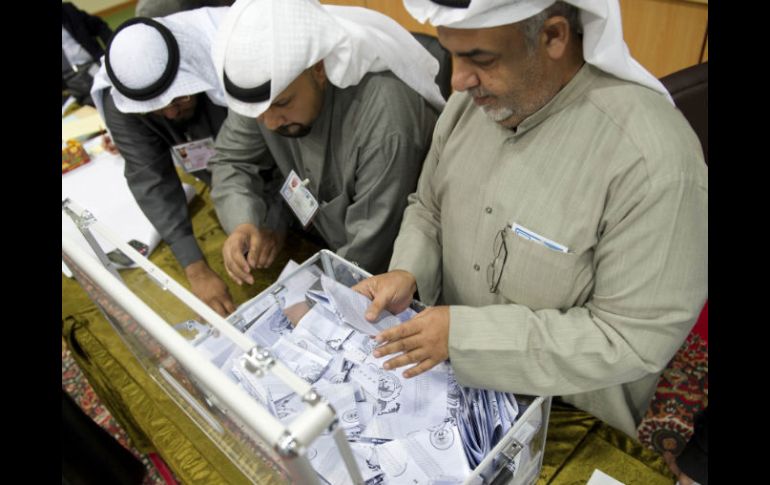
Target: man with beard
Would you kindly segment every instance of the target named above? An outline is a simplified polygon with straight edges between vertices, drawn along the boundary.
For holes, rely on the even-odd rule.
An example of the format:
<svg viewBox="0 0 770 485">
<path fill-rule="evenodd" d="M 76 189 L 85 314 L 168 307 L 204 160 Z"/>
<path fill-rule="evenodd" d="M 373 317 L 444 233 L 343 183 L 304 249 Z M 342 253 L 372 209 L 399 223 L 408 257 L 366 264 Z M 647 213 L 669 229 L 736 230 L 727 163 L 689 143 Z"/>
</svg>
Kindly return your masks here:
<svg viewBox="0 0 770 485">
<path fill-rule="evenodd" d="M 411 365 L 403 374 L 411 378 L 450 358 L 459 385 L 533 395 L 559 396 L 633 437 L 654 392 L 659 375 L 689 333 L 707 297 L 707 172 L 698 138 L 658 81 L 630 57 L 623 38 L 618 0 L 405 0 L 406 9 L 421 22 L 427 19 L 437 26 L 439 40 L 453 55 L 453 94 L 441 115 L 416 193 L 411 195 L 395 245 L 389 272 L 360 282 L 356 289 L 374 300 L 366 315 L 371 322 L 384 308 L 396 314 L 405 308 L 418 290 L 422 302 L 433 305 L 409 321 L 378 334 L 375 357 L 394 355 L 383 364 L 386 370 Z"/>
<path fill-rule="evenodd" d="M 217 140 L 217 154 L 210 162 L 213 180 L 212 198 L 224 229 L 230 234 L 222 250 L 228 274 L 239 284 L 253 282 L 252 270 L 270 266 L 285 240 L 288 225 L 296 216 L 302 226 L 320 235 L 332 250 L 372 272 L 385 270 L 408 194 L 414 190 L 438 112 L 445 103 L 434 80 L 439 64 L 406 30 L 384 15 L 362 8 L 323 6 L 312 0 L 244 0 L 235 3 L 223 22 L 214 46 L 214 60 L 225 89 L 229 113 Z M 282 217 L 270 217 L 260 193 L 264 186 L 262 172 L 277 165 L 286 180 L 279 193 L 288 202 Z"/>
<path fill-rule="evenodd" d="M 196 241 L 188 212 L 186 196 L 174 165 L 172 150 L 179 154 L 185 151 L 184 144 L 215 137 L 227 114 L 223 92 L 216 77 L 210 51 L 216 27 L 228 8 L 222 7 L 187 11 L 156 19 L 137 17 L 126 22 L 117 29 L 108 47 L 103 65 L 95 79 L 91 94 L 117 148 L 125 160 L 125 176 L 129 187 L 140 208 L 170 247 L 182 267 L 195 295 L 221 315 L 226 316 L 235 309 L 226 284 L 208 265 Z M 210 173 L 200 163 L 188 171 L 205 182 L 210 184 Z M 180 155 L 180 165 L 185 161 Z"/>
</svg>

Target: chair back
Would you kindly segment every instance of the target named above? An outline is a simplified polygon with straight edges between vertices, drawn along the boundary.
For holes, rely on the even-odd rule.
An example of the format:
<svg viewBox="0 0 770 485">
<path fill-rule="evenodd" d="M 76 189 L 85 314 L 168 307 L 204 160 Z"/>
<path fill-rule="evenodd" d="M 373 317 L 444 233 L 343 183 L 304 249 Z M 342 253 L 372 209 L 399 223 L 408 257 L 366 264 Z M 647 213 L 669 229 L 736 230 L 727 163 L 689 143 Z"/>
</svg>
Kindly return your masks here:
<svg viewBox="0 0 770 485">
<path fill-rule="evenodd" d="M 677 106 L 691 125 L 699 138 L 703 149 L 705 161 L 708 165 L 708 61 L 670 74 L 660 79 L 663 84 L 668 90 Z"/>
</svg>

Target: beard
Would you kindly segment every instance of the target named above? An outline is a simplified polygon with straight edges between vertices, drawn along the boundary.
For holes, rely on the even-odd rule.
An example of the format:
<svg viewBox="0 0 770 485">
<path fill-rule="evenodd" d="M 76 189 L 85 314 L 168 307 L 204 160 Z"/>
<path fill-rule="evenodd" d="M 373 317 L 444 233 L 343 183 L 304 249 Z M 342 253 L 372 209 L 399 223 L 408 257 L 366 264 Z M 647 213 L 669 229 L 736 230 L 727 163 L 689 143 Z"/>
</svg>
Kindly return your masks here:
<svg viewBox="0 0 770 485">
<path fill-rule="evenodd" d="M 515 111 L 509 107 L 503 106 L 494 107 L 492 106 L 483 106 L 482 109 L 489 118 L 496 122 L 501 122 L 513 116 Z"/>
<path fill-rule="evenodd" d="M 305 125 L 297 123 L 293 123 L 278 127 L 275 131 L 282 136 L 292 138 L 298 138 L 303 137 L 309 134 L 312 129 L 312 125 Z"/>
<path fill-rule="evenodd" d="M 507 128 L 515 128 L 525 119 L 543 107 L 561 89 L 557 80 L 548 78 L 545 72 L 537 63 L 535 57 L 531 56 L 521 70 L 520 86 L 534 87 L 529 89 L 518 89 L 497 95 L 488 91 L 480 86 L 468 90 L 469 94 L 475 98 L 489 96 L 493 98 L 493 102 L 480 107 L 490 119 Z"/>
</svg>

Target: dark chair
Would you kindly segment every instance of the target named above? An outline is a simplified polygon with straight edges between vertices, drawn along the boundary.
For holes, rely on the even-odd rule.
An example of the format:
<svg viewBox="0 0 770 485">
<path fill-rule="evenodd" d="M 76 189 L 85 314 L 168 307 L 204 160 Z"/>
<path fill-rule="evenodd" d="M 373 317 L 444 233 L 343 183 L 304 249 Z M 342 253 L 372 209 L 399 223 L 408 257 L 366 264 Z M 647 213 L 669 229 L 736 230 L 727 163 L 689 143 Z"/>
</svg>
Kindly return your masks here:
<svg viewBox="0 0 770 485">
<path fill-rule="evenodd" d="M 676 105 L 685 116 L 698 136 L 702 146 L 706 163 L 708 164 L 708 61 L 700 64 L 681 70 L 663 77 L 661 81 L 671 94 Z"/>
<path fill-rule="evenodd" d="M 447 100 L 451 92 L 451 82 L 452 70 L 451 55 L 439 42 L 437 38 L 429 34 L 417 33 L 412 33 L 415 38 L 439 61 L 439 71 L 435 79 L 440 89 L 442 96 Z"/>
</svg>

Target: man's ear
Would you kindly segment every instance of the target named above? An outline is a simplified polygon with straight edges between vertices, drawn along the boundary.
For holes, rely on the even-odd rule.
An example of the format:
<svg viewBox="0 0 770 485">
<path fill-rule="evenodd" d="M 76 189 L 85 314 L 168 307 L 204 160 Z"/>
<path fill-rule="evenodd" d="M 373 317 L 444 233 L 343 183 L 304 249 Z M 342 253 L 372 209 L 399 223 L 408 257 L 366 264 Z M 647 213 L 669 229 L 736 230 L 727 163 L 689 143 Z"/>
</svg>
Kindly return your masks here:
<svg viewBox="0 0 770 485">
<path fill-rule="evenodd" d="M 541 33 L 541 40 L 543 40 L 546 53 L 553 60 L 560 60 L 566 53 L 568 44 L 572 41 L 571 29 L 568 20 L 562 16 L 555 16 L 547 19 L 544 23 Z"/>
<path fill-rule="evenodd" d="M 323 60 L 320 60 L 309 69 L 313 78 L 320 86 L 324 86 L 326 84 L 327 78 L 325 71 Z"/>
</svg>

